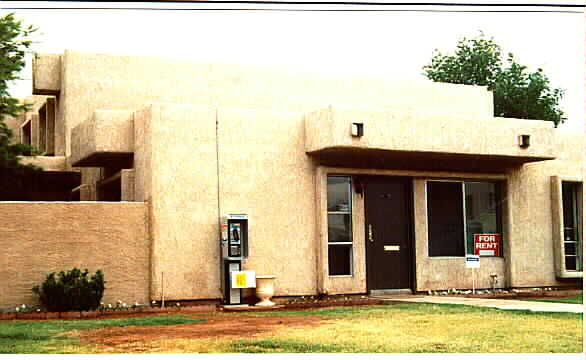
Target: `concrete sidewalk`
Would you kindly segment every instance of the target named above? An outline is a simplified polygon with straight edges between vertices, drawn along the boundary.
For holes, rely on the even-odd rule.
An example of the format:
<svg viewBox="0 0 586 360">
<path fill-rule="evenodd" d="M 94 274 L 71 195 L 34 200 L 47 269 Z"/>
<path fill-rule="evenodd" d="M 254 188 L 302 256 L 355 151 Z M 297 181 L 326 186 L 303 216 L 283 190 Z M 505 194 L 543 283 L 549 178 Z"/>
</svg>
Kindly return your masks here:
<svg viewBox="0 0 586 360">
<path fill-rule="evenodd" d="M 465 305 L 496 308 L 506 310 L 527 310 L 539 312 L 560 312 L 583 313 L 584 305 L 580 304 L 570 304 L 560 303 L 542 302 L 502 299 L 469 298 L 463 297 L 412 295 L 382 295 L 378 296 L 370 296 L 373 298 L 382 299 L 386 303 L 421 303 L 444 304 L 452 304 Z"/>
</svg>

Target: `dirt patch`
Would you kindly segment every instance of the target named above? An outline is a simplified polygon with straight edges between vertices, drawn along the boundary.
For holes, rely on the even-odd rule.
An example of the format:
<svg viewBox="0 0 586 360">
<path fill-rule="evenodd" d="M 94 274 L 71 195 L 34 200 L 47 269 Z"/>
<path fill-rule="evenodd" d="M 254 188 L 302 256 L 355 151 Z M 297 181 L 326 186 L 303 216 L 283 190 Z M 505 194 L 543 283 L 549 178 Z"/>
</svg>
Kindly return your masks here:
<svg viewBox="0 0 586 360">
<path fill-rule="evenodd" d="M 97 329 L 77 331 L 63 334 L 79 336 L 81 345 L 96 345 L 109 351 L 114 351 L 118 348 L 124 348 L 119 352 L 127 352 L 130 346 L 133 352 L 149 351 L 147 343 L 159 340 L 213 338 L 242 337 L 244 333 L 248 338 L 285 328 L 300 327 L 315 327 L 326 322 L 325 318 L 314 316 L 301 316 L 297 317 L 285 316 L 231 316 L 215 314 L 206 317 L 196 316 L 189 316 L 194 319 L 203 319 L 207 321 L 188 324 L 159 326 L 133 326 Z"/>
</svg>

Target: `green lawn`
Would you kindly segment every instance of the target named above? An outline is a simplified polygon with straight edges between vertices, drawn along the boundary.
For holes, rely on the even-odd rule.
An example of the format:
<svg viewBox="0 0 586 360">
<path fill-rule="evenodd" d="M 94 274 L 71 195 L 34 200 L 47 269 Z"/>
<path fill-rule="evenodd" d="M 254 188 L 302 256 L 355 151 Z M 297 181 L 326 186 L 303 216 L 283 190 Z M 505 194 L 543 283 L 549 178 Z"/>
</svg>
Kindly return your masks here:
<svg viewBox="0 0 586 360">
<path fill-rule="evenodd" d="M 0 322 L 0 353 L 59 353 L 64 346 L 77 344 L 79 339 L 74 337 L 61 336 L 57 334 L 68 331 L 75 330 L 93 329 L 113 327 L 134 326 L 165 325 L 184 324 L 205 321 L 203 320 L 188 319 L 181 315 L 174 315 L 170 316 L 154 316 L 131 318 L 125 318 L 90 320 L 66 320 L 44 321 L 4 321 Z"/>
<path fill-rule="evenodd" d="M 417 304 L 389 305 L 329 308 L 292 312 L 204 314 L 205 319 L 189 319 L 180 315 L 106 320 L 52 321 L 0 321 L 0 353 L 86 353 L 127 352 L 127 348 L 80 345 L 78 337 L 57 335 L 65 331 L 117 326 L 138 325 L 168 325 L 210 320 L 217 316 L 229 316 L 234 318 L 235 323 L 247 321 L 251 317 L 272 317 L 276 316 L 301 318 L 311 316 L 310 325 L 300 326 L 278 326 L 269 331 L 250 336 L 244 332 L 241 337 L 219 337 L 198 338 L 191 336 L 184 338 L 166 338 L 142 343 L 142 352 L 181 353 L 297 353 L 301 352 L 352 353 L 426 353 L 439 352 L 484 353 L 490 352 L 513 353 L 582 352 L 582 314 L 566 313 L 536 313 L 528 311 L 512 311 L 457 305 Z M 207 326 L 203 323 L 195 326 Z"/>
<path fill-rule="evenodd" d="M 549 302 L 562 303 L 579 304 L 583 304 L 583 294 L 581 293 L 575 295 L 563 298 L 534 298 L 522 299 L 525 300 L 532 301 Z"/>
</svg>

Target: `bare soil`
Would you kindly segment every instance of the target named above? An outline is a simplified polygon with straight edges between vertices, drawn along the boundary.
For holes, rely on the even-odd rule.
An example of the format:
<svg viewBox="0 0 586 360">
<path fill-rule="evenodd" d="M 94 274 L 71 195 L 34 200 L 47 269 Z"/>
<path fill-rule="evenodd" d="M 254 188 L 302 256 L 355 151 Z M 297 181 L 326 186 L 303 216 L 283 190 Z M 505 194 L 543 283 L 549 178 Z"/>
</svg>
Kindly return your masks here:
<svg viewBox="0 0 586 360">
<path fill-rule="evenodd" d="M 66 333 L 63 335 L 74 335 L 80 337 L 80 344 L 97 346 L 100 350 L 108 352 L 150 352 L 154 350 L 153 345 L 149 345 L 152 341 L 179 339 L 230 338 L 246 336 L 253 337 L 282 329 L 296 327 L 315 327 L 325 322 L 325 318 L 314 316 L 302 316 L 298 317 L 282 316 L 259 317 L 255 316 L 230 316 L 222 314 L 211 314 L 207 316 L 197 315 L 188 317 L 196 319 L 207 319 L 203 322 L 177 325 L 155 326 L 133 326 L 85 330 Z"/>
<path fill-rule="evenodd" d="M 255 316 L 242 313 L 237 316 L 226 315 L 220 312 L 205 314 L 190 311 L 188 307 L 168 313 L 181 313 L 193 319 L 205 319 L 206 321 L 189 324 L 158 326 L 132 326 L 97 329 L 69 332 L 64 335 L 79 336 L 81 345 L 88 345 L 97 346 L 100 351 L 117 353 L 124 352 L 138 353 L 143 352 L 153 352 L 158 350 L 152 342 L 163 340 L 184 339 L 210 339 L 235 338 L 244 336 L 251 337 L 273 333 L 283 329 L 295 327 L 316 327 L 328 322 L 326 318 L 318 316 L 280 316 L 276 313 L 272 316 Z M 378 299 L 366 299 L 362 296 L 349 296 L 347 297 L 329 297 L 318 299 L 311 297 L 305 301 L 285 302 L 284 306 L 273 311 L 302 311 L 307 308 L 326 307 L 345 305 L 371 305 L 381 303 Z M 524 299 L 529 298 L 558 298 L 571 296 L 580 293 L 582 290 L 553 290 L 549 291 L 529 291 L 520 293 L 496 294 L 458 295 L 471 297 Z M 121 314 L 120 317 L 134 317 L 155 315 L 152 313 Z"/>
</svg>

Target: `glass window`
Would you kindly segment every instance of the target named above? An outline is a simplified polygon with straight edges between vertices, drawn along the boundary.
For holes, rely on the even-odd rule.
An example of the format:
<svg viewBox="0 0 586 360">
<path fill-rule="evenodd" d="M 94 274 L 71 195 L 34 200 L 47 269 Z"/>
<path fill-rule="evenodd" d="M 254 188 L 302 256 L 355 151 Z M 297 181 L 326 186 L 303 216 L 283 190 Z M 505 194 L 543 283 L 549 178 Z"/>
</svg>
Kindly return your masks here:
<svg viewBox="0 0 586 360">
<path fill-rule="evenodd" d="M 352 263 L 352 227 L 351 178 L 347 176 L 328 176 L 327 181 L 327 204 L 328 236 L 328 253 L 329 275 L 351 275 Z"/>
<path fill-rule="evenodd" d="M 581 205 L 580 192 L 580 183 L 574 182 L 562 182 L 563 221 L 564 233 L 564 247 L 565 269 L 571 271 L 582 271 L 582 243 L 581 230 L 579 224 L 579 206 Z"/>
<path fill-rule="evenodd" d="M 473 256 L 475 252 L 474 245 L 474 236 L 477 234 L 501 234 L 500 207 L 496 200 L 501 197 L 497 193 L 497 184 L 493 183 L 471 182 L 466 182 L 464 191 L 466 195 L 465 201 L 466 213 L 466 253 Z"/>
<path fill-rule="evenodd" d="M 485 256 L 502 256 L 502 246 L 501 205 L 503 201 L 499 190 L 500 186 L 496 183 L 482 182 L 434 181 L 428 181 L 427 186 L 428 240 L 428 256 L 460 256 L 478 254 L 475 250 L 475 235 L 480 239 L 489 239 L 482 246 L 487 247 L 479 254 Z M 497 236 L 480 237 L 481 234 L 488 234 Z"/>
<path fill-rule="evenodd" d="M 459 182 L 427 182 L 427 189 L 428 232 L 429 256 L 464 256 L 465 251 L 464 242 L 464 232 L 462 190 L 462 184 Z"/>
</svg>

